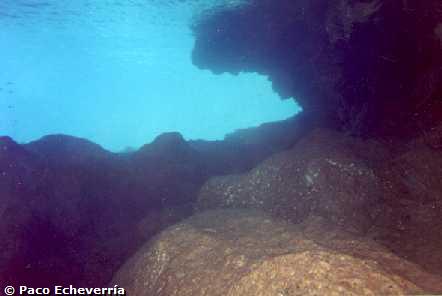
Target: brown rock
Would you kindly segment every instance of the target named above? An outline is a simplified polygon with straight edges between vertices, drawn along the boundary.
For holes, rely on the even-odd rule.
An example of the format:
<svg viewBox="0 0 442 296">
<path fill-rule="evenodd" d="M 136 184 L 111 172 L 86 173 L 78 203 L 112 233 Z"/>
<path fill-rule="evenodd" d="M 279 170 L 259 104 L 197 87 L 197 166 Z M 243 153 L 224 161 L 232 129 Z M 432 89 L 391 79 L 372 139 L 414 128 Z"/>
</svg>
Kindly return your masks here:
<svg viewBox="0 0 442 296">
<path fill-rule="evenodd" d="M 299 222 L 306 218 L 312 212 L 323 216 L 337 224 L 343 225 L 355 232 L 364 232 L 371 226 L 372 220 L 371 214 L 373 207 L 382 195 L 380 182 L 372 169 L 372 162 L 375 162 L 386 153 L 379 144 L 367 142 L 332 131 L 319 129 L 313 132 L 294 146 L 291 150 L 274 155 L 265 161 L 245 175 L 216 177 L 208 181 L 200 191 L 196 209 L 201 210 L 220 207 L 236 208 L 240 207 L 255 208 L 265 210 L 277 216 L 281 216 L 295 222 Z"/>
<path fill-rule="evenodd" d="M 348 233 L 331 226 L 323 218 L 315 217 L 297 225 L 274 219 L 261 212 L 246 210 L 218 210 L 206 212 L 193 216 L 181 223 L 169 228 L 139 250 L 120 270 L 111 282 L 124 287 L 129 295 L 147 295 L 151 296 L 170 295 L 191 296 L 208 295 L 212 296 L 285 295 L 399 295 L 442 291 L 442 279 L 424 272 L 417 266 L 394 255 L 383 247 L 371 241 L 359 239 Z"/>
</svg>

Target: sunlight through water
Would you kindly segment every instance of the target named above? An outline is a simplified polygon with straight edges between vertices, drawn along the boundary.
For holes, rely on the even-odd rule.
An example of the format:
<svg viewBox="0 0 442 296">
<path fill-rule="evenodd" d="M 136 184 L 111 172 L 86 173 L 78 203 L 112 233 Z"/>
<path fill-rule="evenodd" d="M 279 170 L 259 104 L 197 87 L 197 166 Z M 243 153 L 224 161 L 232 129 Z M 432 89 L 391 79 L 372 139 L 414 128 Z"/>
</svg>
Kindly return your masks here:
<svg viewBox="0 0 442 296">
<path fill-rule="evenodd" d="M 285 119 L 299 112 L 299 106 L 292 100 L 281 101 L 273 91 L 267 78 L 253 73 L 242 73 L 236 76 L 229 74 L 216 75 L 199 69 L 192 64 L 191 56 L 194 40 L 190 27 L 193 18 L 215 7 L 242 5 L 234 1 L 155 1 L 127 0 L 101 1 L 81 0 L 71 1 L 3 0 L 0 4 L 0 68 L 0 135 L 8 135 L 20 142 L 34 140 L 44 135 L 61 133 L 87 138 L 112 151 L 118 151 L 127 146 L 137 147 L 150 141 L 162 132 L 179 131 L 187 139 L 221 140 L 225 134 L 237 129 L 256 126 L 264 122 Z"/>
</svg>

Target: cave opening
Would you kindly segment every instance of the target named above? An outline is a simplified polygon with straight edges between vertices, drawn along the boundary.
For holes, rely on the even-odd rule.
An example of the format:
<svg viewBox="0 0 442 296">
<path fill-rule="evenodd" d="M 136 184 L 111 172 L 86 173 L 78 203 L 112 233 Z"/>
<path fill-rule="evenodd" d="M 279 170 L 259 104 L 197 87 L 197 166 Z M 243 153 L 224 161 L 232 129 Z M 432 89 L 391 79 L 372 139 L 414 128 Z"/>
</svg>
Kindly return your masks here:
<svg viewBox="0 0 442 296">
<path fill-rule="evenodd" d="M 191 22 L 196 15 L 220 6 L 239 5 L 233 1 L 138 1 L 106 1 L 102 2 L 80 1 L 69 2 L 51 1 L 2 1 L 0 23 L 2 29 L 0 33 L 1 48 L 0 99 L 0 132 L 20 142 L 28 142 L 49 134 L 66 134 L 88 139 L 111 151 L 131 150 L 151 141 L 161 133 L 176 131 L 188 139 L 220 140 L 235 130 L 256 126 L 262 123 L 286 119 L 300 112 L 301 108 L 292 100 L 281 101 L 266 77 L 255 73 L 226 74 L 218 75 L 199 69 L 192 64 L 191 54 L 194 44 Z"/>
<path fill-rule="evenodd" d="M 313 295 L 425 295 L 442 293 L 442 108 L 441 1 L 363 0 L 114 0 L 4 0 L 0 2 L 0 137 L 0 279 L 6 294 L 42 286 L 50 295 L 55 284 L 85 290 L 95 287 L 94 294 L 119 287 L 128 295 L 153 296 L 184 295 L 198 296 Z M 304 109 L 287 120 L 280 120 L 301 110 L 292 98 Z M 53 134 L 27 142 L 46 133 Z M 243 128 L 269 121 L 254 128 Z"/>
</svg>

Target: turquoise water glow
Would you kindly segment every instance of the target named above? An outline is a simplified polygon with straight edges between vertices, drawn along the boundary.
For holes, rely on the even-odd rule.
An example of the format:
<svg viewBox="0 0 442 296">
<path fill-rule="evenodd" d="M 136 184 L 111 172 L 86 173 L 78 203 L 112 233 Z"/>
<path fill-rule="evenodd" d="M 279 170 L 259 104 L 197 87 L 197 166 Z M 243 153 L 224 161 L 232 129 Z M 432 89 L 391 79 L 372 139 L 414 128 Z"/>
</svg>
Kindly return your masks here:
<svg viewBox="0 0 442 296">
<path fill-rule="evenodd" d="M 194 40 L 189 25 L 194 15 L 214 4 L 219 4 L 224 1 L 122 1 L 1 0 L 0 6 L 0 135 L 8 135 L 20 142 L 27 142 L 47 134 L 62 133 L 87 138 L 110 150 L 117 151 L 127 146 L 137 147 L 152 140 L 158 134 L 168 131 L 180 131 L 186 139 L 222 139 L 224 135 L 236 129 L 255 126 L 261 123 L 288 118 L 300 110 L 292 100 L 283 101 L 272 91 L 270 82 L 265 77 L 252 73 L 235 76 L 229 74 L 217 75 L 197 69 L 191 62 L 191 52 Z"/>
</svg>

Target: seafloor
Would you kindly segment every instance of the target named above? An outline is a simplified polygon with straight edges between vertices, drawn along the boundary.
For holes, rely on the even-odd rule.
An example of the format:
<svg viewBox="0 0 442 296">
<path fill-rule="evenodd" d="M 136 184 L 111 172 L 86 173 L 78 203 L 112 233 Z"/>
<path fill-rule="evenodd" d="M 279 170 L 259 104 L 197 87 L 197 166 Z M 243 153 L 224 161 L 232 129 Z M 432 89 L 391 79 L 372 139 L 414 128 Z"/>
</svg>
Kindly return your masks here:
<svg viewBox="0 0 442 296">
<path fill-rule="evenodd" d="M 442 292 L 442 177 L 441 126 L 407 142 L 389 143 L 352 137 L 336 131 L 319 128 L 297 138 L 294 128 L 299 121 L 293 119 L 234 134 L 223 142 L 186 142 L 177 134 L 166 134 L 135 152 L 114 155 L 87 141 L 67 136 L 50 136 L 23 146 L 4 136 L 0 141 L 1 193 L 1 280 L 12 285 L 51 286 L 55 283 L 100 287 L 109 284 L 125 287 L 130 295 L 333 295 L 392 295 Z M 281 133 L 267 133 L 284 129 L 294 137 Z"/>
</svg>

